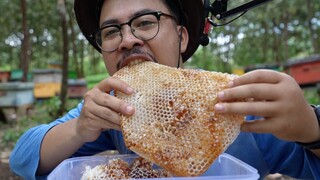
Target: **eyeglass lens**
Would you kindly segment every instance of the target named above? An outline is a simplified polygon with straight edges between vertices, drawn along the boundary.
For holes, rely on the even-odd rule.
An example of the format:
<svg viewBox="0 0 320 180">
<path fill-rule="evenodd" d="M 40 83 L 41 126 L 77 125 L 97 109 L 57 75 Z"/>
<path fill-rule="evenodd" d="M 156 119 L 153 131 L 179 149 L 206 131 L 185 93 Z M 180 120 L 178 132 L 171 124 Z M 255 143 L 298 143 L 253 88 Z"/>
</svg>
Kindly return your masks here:
<svg viewBox="0 0 320 180">
<path fill-rule="evenodd" d="M 122 36 L 121 27 L 126 24 L 130 26 L 132 34 L 137 38 L 144 41 L 149 40 L 155 37 L 157 34 L 159 30 L 159 21 L 155 14 L 146 14 L 144 15 L 135 17 L 128 22 L 120 25 L 112 25 L 101 28 L 95 35 L 95 37 L 97 44 L 101 47 L 102 51 L 111 52 L 117 49 L 119 46 L 122 40 Z"/>
</svg>

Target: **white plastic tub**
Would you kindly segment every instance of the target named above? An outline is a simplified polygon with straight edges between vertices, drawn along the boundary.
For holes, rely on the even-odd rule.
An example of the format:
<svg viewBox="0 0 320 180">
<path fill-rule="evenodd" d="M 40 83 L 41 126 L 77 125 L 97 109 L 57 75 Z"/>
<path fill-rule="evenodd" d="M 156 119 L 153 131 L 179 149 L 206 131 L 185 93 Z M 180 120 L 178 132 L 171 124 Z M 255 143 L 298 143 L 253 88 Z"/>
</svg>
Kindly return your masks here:
<svg viewBox="0 0 320 180">
<path fill-rule="evenodd" d="M 157 179 L 176 180 L 180 180 L 184 179 L 191 180 L 207 180 L 211 179 L 234 180 L 239 180 L 237 179 L 246 180 L 257 180 L 259 177 L 257 170 L 247 164 L 232 156 L 225 153 L 220 155 L 210 168 L 200 177 L 185 177 L 163 178 L 159 178 Z M 48 176 L 48 180 L 80 180 L 82 176 L 86 166 L 94 167 L 101 164 L 107 164 L 110 159 L 119 158 L 125 160 L 130 163 L 134 159 L 138 156 L 135 155 L 114 155 L 110 156 L 99 156 L 81 157 L 68 159 L 64 161 L 52 171 L 52 173 Z"/>
</svg>

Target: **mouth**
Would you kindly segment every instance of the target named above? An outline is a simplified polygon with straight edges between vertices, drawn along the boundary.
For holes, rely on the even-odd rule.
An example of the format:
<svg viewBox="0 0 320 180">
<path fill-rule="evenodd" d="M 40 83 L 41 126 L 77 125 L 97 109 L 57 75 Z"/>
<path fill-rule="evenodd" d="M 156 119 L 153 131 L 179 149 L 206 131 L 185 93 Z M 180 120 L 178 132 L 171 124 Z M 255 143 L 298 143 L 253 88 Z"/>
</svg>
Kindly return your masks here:
<svg viewBox="0 0 320 180">
<path fill-rule="evenodd" d="M 154 61 L 151 58 L 145 55 L 137 54 L 133 54 L 135 55 L 132 55 L 124 59 L 119 63 L 119 68 L 117 69 L 120 69 L 126 66 L 131 65 L 129 66 L 133 65 L 138 64 L 145 61 Z"/>
</svg>

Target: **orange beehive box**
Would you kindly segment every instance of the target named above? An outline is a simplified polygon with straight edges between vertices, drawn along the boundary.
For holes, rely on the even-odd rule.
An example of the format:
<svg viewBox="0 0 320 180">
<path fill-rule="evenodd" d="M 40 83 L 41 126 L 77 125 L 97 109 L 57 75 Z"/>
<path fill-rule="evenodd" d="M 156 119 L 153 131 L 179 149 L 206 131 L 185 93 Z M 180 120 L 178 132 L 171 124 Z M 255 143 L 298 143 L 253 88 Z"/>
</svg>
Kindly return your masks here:
<svg viewBox="0 0 320 180">
<path fill-rule="evenodd" d="M 308 85 L 320 83 L 320 55 L 315 55 L 307 57 L 298 59 L 292 59 L 288 60 L 285 66 L 285 72 L 292 76 L 298 83 L 300 85 Z"/>
</svg>

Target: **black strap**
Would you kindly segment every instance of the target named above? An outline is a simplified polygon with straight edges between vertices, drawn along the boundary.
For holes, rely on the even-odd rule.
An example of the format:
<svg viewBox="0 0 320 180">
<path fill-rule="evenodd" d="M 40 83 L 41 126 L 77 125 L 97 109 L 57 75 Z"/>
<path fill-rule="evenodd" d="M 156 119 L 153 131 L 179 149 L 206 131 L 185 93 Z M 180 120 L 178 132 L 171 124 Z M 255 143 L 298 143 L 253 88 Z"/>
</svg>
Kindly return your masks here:
<svg viewBox="0 0 320 180">
<path fill-rule="evenodd" d="M 305 143 L 297 142 L 296 143 L 308 149 L 320 149 L 320 140 L 312 142 L 309 143 Z M 315 105 L 311 105 L 314 109 L 314 111 L 316 115 L 318 122 L 319 128 L 320 126 L 320 105 L 316 106 Z"/>
</svg>

